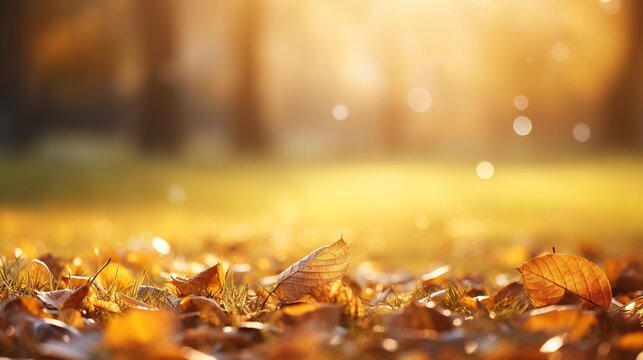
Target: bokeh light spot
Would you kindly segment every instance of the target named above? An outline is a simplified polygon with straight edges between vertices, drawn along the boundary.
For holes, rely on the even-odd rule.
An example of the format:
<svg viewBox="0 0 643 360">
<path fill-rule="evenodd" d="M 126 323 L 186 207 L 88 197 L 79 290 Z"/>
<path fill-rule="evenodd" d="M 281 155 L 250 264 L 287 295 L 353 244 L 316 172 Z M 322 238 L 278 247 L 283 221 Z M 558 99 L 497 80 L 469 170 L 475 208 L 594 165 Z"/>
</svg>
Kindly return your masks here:
<svg viewBox="0 0 643 360">
<path fill-rule="evenodd" d="M 553 44 L 550 50 L 552 56 L 556 61 L 561 62 L 566 62 L 569 60 L 570 54 L 570 50 L 568 46 L 564 42 L 560 41 L 558 41 Z"/>
<path fill-rule="evenodd" d="M 154 237 L 152 241 L 152 246 L 159 254 L 163 255 L 167 255 L 170 251 L 170 244 L 165 240 L 159 237 Z"/>
<path fill-rule="evenodd" d="M 478 177 L 484 180 L 487 180 L 492 178 L 494 174 L 495 170 L 493 165 L 491 162 L 487 161 L 483 161 L 479 163 L 478 164 L 476 168 L 476 173 Z"/>
<path fill-rule="evenodd" d="M 591 135 L 591 130 L 589 126 L 587 124 L 583 123 L 579 123 L 574 126 L 573 131 L 573 135 L 575 139 L 579 142 L 586 142 L 590 139 Z"/>
<path fill-rule="evenodd" d="M 347 107 L 346 106 L 342 104 L 338 104 L 333 107 L 332 112 L 332 116 L 337 120 L 341 121 L 347 119 L 349 115 L 349 111 Z"/>
<path fill-rule="evenodd" d="M 515 133 L 521 136 L 525 136 L 529 134 L 532 130 L 532 123 L 530 119 L 528 117 L 524 116 L 519 116 L 514 119 L 513 126 L 513 128 Z"/>
<path fill-rule="evenodd" d="M 514 98 L 514 107 L 518 110 L 524 110 L 528 108 L 529 102 L 528 97 L 524 95 L 516 95 Z"/>
<path fill-rule="evenodd" d="M 422 230 L 427 229 L 430 223 L 427 217 L 425 216 L 418 216 L 415 222 L 418 229 Z"/>
<path fill-rule="evenodd" d="M 622 6 L 621 0 L 599 0 L 598 2 L 600 7 L 603 12 L 609 15 L 616 15 L 621 10 L 621 6 Z"/>
<path fill-rule="evenodd" d="M 184 187 L 178 184 L 172 184 L 168 189 L 167 195 L 170 202 L 170 203 L 175 204 L 180 204 L 184 203 L 187 197 L 187 193 Z"/>
<path fill-rule="evenodd" d="M 427 89 L 421 87 L 417 87 L 410 90 L 407 96 L 407 101 L 408 105 L 412 111 L 420 113 L 428 111 L 432 103 L 432 99 L 431 95 Z"/>
</svg>

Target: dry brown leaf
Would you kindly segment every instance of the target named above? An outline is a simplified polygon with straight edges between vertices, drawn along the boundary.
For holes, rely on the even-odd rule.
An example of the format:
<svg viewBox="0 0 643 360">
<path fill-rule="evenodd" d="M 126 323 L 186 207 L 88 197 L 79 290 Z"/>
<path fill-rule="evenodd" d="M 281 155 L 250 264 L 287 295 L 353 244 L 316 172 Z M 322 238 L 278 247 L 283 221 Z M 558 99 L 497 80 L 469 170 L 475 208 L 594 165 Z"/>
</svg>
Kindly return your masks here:
<svg viewBox="0 0 643 360">
<path fill-rule="evenodd" d="M 275 287 L 272 293 L 283 301 L 294 301 L 299 299 L 303 296 L 312 294 L 313 291 L 341 279 L 344 275 L 349 265 L 350 259 L 350 249 L 344 240 L 341 239 L 330 245 L 323 246 L 315 250 L 280 273 L 277 279 Z"/>
<path fill-rule="evenodd" d="M 200 318 L 215 325 L 226 324 L 226 325 L 231 324 L 231 318 L 219 305 L 215 300 L 200 296 L 189 296 L 182 299 L 181 300 L 178 306 L 182 312 L 198 312 Z"/>
<path fill-rule="evenodd" d="M 553 253 L 537 256 L 522 264 L 517 270 L 520 272 L 524 288 L 533 304 L 540 307 L 559 303 L 566 293 L 570 293 L 580 298 L 585 308 L 599 307 L 605 309 L 610 307 L 612 299 L 612 294 L 609 280 L 605 274 L 599 267 L 588 260 L 578 256 L 566 254 L 557 254 Z"/>
<path fill-rule="evenodd" d="M 59 280 L 64 271 L 67 266 L 67 261 L 63 258 L 55 256 L 50 253 L 46 253 L 38 258 L 38 260 L 45 264 L 55 280 Z"/>
<path fill-rule="evenodd" d="M 404 307 L 401 311 L 388 313 L 383 316 L 382 323 L 386 328 L 393 330 L 399 330 L 403 329 L 410 330 L 430 330 L 436 332 L 448 331 L 454 328 L 452 320 L 436 309 L 421 303 L 413 302 Z"/>
<path fill-rule="evenodd" d="M 178 304 L 180 299 L 166 289 L 162 289 L 147 285 L 141 285 L 137 290 L 136 297 L 142 301 L 150 306 L 161 308 L 173 308 Z"/>
<path fill-rule="evenodd" d="M 314 300 L 321 302 L 345 305 L 344 309 L 344 313 L 355 318 L 358 318 L 366 314 L 366 308 L 362 299 L 355 291 L 341 280 L 337 280 L 324 286 L 315 288 L 310 295 Z"/>
<path fill-rule="evenodd" d="M 290 331 L 315 331 L 319 333 L 331 333 L 340 324 L 341 314 L 343 306 L 333 304 L 311 303 L 302 302 L 287 305 L 283 307 L 278 311 L 274 313 L 271 319 L 271 323 L 275 324 L 280 327 L 292 330 Z"/>
<path fill-rule="evenodd" d="M 597 323 L 595 314 L 575 307 L 563 306 L 550 306 L 550 307 L 532 310 L 526 314 L 524 320 L 521 324 L 521 329 L 530 332 L 542 332 L 550 334 L 559 334 L 568 333 L 567 341 L 572 342 L 584 337 Z"/>
<path fill-rule="evenodd" d="M 207 295 L 212 293 L 216 293 L 223 289 L 225 279 L 222 270 L 222 264 L 216 264 L 187 279 L 177 278 L 170 280 L 170 282 L 176 289 L 179 296 L 196 295 Z"/>
<path fill-rule="evenodd" d="M 513 303 L 528 299 L 522 284 L 516 282 L 512 282 L 496 292 L 492 297 L 493 304 L 503 303 Z"/>
<path fill-rule="evenodd" d="M 39 300 L 33 297 L 24 296 L 22 297 L 13 299 L 5 302 L 0 310 L 0 319 L 6 319 L 8 323 L 15 323 L 20 318 L 27 316 L 32 316 L 40 318 L 52 318 L 53 316 L 47 311 Z"/>
<path fill-rule="evenodd" d="M 74 308 L 78 309 L 83 308 L 84 299 L 89 295 L 91 284 L 85 284 L 73 289 L 65 289 L 43 292 L 36 292 L 36 296 L 47 306 L 60 309 L 67 308 Z"/>
</svg>

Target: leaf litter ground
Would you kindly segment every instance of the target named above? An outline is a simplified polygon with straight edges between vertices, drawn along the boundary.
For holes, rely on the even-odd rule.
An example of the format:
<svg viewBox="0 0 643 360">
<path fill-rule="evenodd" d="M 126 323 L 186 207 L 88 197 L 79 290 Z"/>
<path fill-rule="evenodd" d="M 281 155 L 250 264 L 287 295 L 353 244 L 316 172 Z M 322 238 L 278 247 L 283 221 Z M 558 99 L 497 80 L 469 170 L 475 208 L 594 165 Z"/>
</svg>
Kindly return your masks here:
<svg viewBox="0 0 643 360">
<path fill-rule="evenodd" d="M 220 359 L 622 359 L 643 359 L 643 260 L 639 253 L 616 259 L 589 259 L 569 254 L 548 253 L 536 257 L 492 279 L 476 274 L 462 274 L 446 265 L 423 274 L 381 269 L 372 263 L 359 264 L 355 272 L 348 271 L 351 251 L 347 242 L 342 239 L 314 251 L 288 267 L 275 264 L 272 276 L 254 276 L 253 264 L 203 263 L 195 261 L 181 272 L 154 263 L 146 253 L 99 254 L 69 259 L 49 254 L 34 258 L 3 256 L 0 271 L 0 356 L 63 359 L 107 358 Z"/>
</svg>

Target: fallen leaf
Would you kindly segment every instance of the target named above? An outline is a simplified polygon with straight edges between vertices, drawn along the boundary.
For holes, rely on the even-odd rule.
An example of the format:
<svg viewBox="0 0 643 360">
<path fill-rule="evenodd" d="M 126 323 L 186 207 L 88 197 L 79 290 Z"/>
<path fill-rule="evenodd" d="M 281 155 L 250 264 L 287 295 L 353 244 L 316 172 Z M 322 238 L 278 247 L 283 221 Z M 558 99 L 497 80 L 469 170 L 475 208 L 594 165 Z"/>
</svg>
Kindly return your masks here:
<svg viewBox="0 0 643 360">
<path fill-rule="evenodd" d="M 320 287 L 314 288 L 310 295 L 314 299 L 321 302 L 346 305 L 344 307 L 344 313 L 355 318 L 358 318 L 366 314 L 366 308 L 362 299 L 355 291 L 341 280 L 337 280 L 333 282 Z"/>
<path fill-rule="evenodd" d="M 278 324 L 286 325 L 292 328 L 303 329 L 307 328 L 312 330 L 316 330 L 329 332 L 339 325 L 342 306 L 332 304 L 310 303 L 301 302 L 301 303 L 290 304 L 281 308 L 273 317 L 272 322 Z"/>
<path fill-rule="evenodd" d="M 202 271 L 195 275 L 187 279 L 179 278 L 174 278 L 169 281 L 176 289 L 179 296 L 196 295 L 206 295 L 219 292 L 223 289 L 225 279 L 222 270 L 222 266 L 220 263 Z"/>
<path fill-rule="evenodd" d="M 414 302 L 405 306 L 401 311 L 389 313 L 383 316 L 382 323 L 385 327 L 391 330 L 431 330 L 435 332 L 450 331 L 454 326 L 451 319 L 436 309 L 421 303 Z"/>
<path fill-rule="evenodd" d="M 61 321 L 78 329 L 81 329 L 85 327 L 85 324 L 80 310 L 73 308 L 65 308 L 60 310 L 57 318 Z"/>
<path fill-rule="evenodd" d="M 630 351 L 643 351 L 643 331 L 635 331 L 637 332 L 632 332 L 622 335 L 618 341 L 617 346 L 622 349 Z"/>
<path fill-rule="evenodd" d="M 609 280 L 603 271 L 596 265 L 586 259 L 574 255 L 553 253 L 537 256 L 522 264 L 517 270 L 520 272 L 525 291 L 534 305 L 540 307 L 559 303 L 566 293 L 570 293 L 581 299 L 584 307 L 589 308 L 597 307 L 607 309 L 611 306 L 612 294 Z"/>
<path fill-rule="evenodd" d="M 61 276 L 67 266 L 67 260 L 63 258 L 55 256 L 50 253 L 46 253 L 38 258 L 38 260 L 45 264 L 53 276 L 54 280 L 58 280 Z"/>
<path fill-rule="evenodd" d="M 111 318 L 105 329 L 104 338 L 104 347 L 109 350 L 115 358 L 133 358 L 137 356 L 144 358 L 159 358 L 171 356 L 177 354 L 179 350 L 176 341 L 175 333 L 176 327 L 176 319 L 173 313 L 165 311 L 132 310 L 126 314 Z"/>
<path fill-rule="evenodd" d="M 42 261 L 38 259 L 34 259 L 30 262 L 27 273 L 31 284 L 35 289 L 41 289 L 48 286 L 52 286 L 56 279 L 49 268 L 47 264 Z"/>
<path fill-rule="evenodd" d="M 231 323 L 231 318 L 219 305 L 215 300 L 200 296 L 189 296 L 184 298 L 180 301 L 178 306 L 181 311 L 185 313 L 188 312 L 197 312 L 200 318 L 215 325 L 226 324 L 226 325 Z"/>
<path fill-rule="evenodd" d="M 323 246 L 315 250 L 280 273 L 277 279 L 275 287 L 271 293 L 275 295 L 283 301 L 294 301 L 300 299 L 303 295 L 310 294 L 316 289 L 341 279 L 344 275 L 349 265 L 350 259 L 350 249 L 344 240 L 341 239 L 330 245 Z"/>
<path fill-rule="evenodd" d="M 90 289 L 90 284 L 86 284 L 74 289 L 65 289 L 43 292 L 36 292 L 36 296 L 47 306 L 54 308 L 61 309 L 69 307 L 79 309 L 83 307 L 84 300 L 88 296 Z"/>
<path fill-rule="evenodd" d="M 522 284 L 516 282 L 512 282 L 496 292 L 492 297 L 493 304 L 497 304 L 503 302 L 508 303 L 520 301 L 527 298 L 524 288 Z"/>
<path fill-rule="evenodd" d="M 6 319 L 8 323 L 14 323 L 26 315 L 41 318 L 52 318 L 52 315 L 48 312 L 37 298 L 26 296 L 14 299 L 5 302 L 0 310 L 0 319 Z"/>
<path fill-rule="evenodd" d="M 162 289 L 147 285 L 142 285 L 137 289 L 136 296 L 139 299 L 150 306 L 161 308 L 173 308 L 178 304 L 180 299 L 166 289 Z"/>
<path fill-rule="evenodd" d="M 495 304 L 493 300 L 488 296 L 481 296 L 483 295 L 473 297 L 464 295 L 460 300 L 459 304 L 473 313 L 478 314 L 484 314 L 488 315 L 490 311 L 495 308 Z"/>
<path fill-rule="evenodd" d="M 520 328 L 525 331 L 530 332 L 540 332 L 552 335 L 560 335 L 567 333 L 566 341 L 572 342 L 582 338 L 598 323 L 595 314 L 576 307 L 564 306 L 555 306 L 557 305 L 544 308 L 535 309 L 525 314 L 521 323 Z"/>
</svg>

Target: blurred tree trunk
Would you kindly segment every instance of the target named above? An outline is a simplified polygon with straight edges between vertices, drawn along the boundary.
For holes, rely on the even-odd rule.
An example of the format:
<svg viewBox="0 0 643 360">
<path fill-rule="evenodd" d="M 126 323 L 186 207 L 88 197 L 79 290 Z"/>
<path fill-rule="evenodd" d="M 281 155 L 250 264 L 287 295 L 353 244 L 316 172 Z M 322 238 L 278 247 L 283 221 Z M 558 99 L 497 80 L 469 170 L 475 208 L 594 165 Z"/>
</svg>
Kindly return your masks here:
<svg viewBox="0 0 643 360">
<path fill-rule="evenodd" d="M 636 0 L 625 2 L 621 13 L 630 15 L 629 24 L 629 48 L 626 54 L 626 59 L 607 97 L 604 118 L 605 126 L 603 130 L 604 144 L 610 147 L 629 149 L 642 146 L 643 140 L 643 35 L 643 2 Z"/>
<path fill-rule="evenodd" d="M 387 99 L 385 106 L 383 121 L 384 140 L 385 148 L 388 152 L 395 153 L 400 151 L 404 142 L 404 125 L 406 121 L 407 111 L 404 101 L 405 88 L 396 55 L 393 51 L 389 51 L 385 56 L 385 74 L 387 81 Z"/>
<path fill-rule="evenodd" d="M 176 48 L 176 28 L 175 17 L 176 9 L 174 0 L 157 0 L 153 1 L 137 1 L 137 16 L 141 33 L 146 78 L 140 101 L 141 109 L 137 131 L 138 141 L 143 150 L 151 152 L 175 152 L 180 149 L 184 135 L 184 130 L 180 120 L 175 62 Z"/>
<path fill-rule="evenodd" d="M 237 58 L 239 62 L 239 80 L 233 106 L 233 116 L 231 127 L 233 141 L 238 151 L 248 153 L 257 153 L 265 149 L 267 144 L 266 124 L 260 107 L 261 103 L 258 72 L 259 59 L 257 46 L 260 33 L 260 10 L 261 2 L 256 0 L 240 0 L 239 37 Z"/>
<path fill-rule="evenodd" d="M 29 0 L 19 1 L 0 1 L 0 121 L 0 145 L 5 144 L 13 148 L 21 148 L 30 144 L 36 137 L 40 130 L 38 119 L 34 118 L 31 114 L 25 80 L 26 47 L 28 43 L 27 32 L 27 13 L 29 9 Z"/>
</svg>

